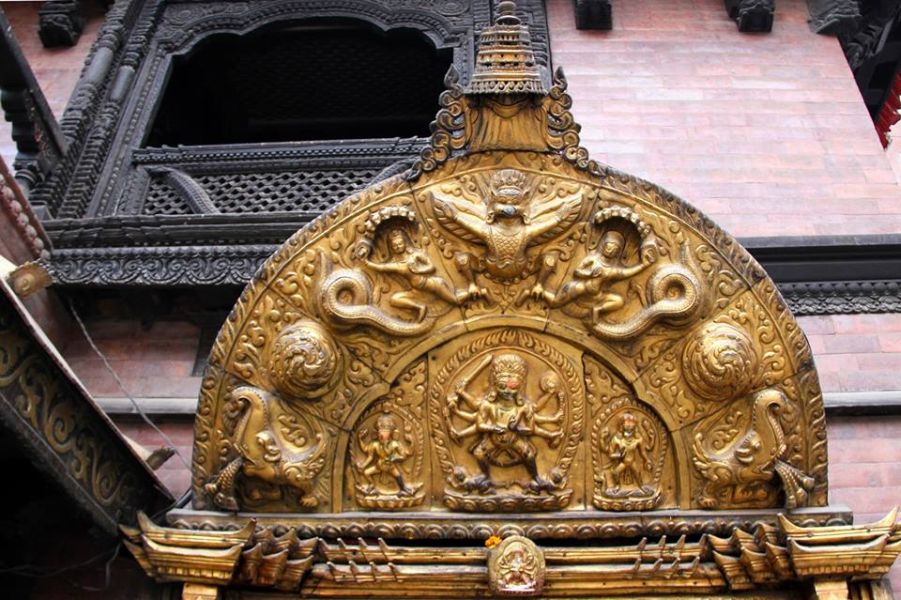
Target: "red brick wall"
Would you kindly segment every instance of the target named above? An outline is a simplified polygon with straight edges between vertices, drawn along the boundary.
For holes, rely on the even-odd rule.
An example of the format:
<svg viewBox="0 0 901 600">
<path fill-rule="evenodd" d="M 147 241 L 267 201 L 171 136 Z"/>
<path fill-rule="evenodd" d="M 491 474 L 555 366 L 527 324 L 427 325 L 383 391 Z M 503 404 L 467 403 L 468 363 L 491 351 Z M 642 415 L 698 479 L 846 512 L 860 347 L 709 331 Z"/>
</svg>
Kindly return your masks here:
<svg viewBox="0 0 901 600">
<path fill-rule="evenodd" d="M 575 30 L 572 0 L 547 1 L 554 63 L 565 68 L 584 143 L 594 158 L 664 186 L 697 206 L 735 236 L 749 236 L 901 232 L 901 193 L 836 38 L 812 34 L 807 26 L 808 10 L 805 0 L 779 0 L 772 34 L 741 34 L 727 17 L 721 0 L 613 0 L 614 29 L 608 32 Z"/>
<path fill-rule="evenodd" d="M 137 321 L 115 320 L 87 320 L 86 325 L 92 338 L 124 384 L 128 392 L 135 397 L 196 398 L 200 388 L 200 378 L 192 374 L 197 354 L 200 330 L 197 326 L 186 322 L 159 321 L 146 328 Z M 124 393 L 97 354 L 91 349 L 80 330 L 74 332 L 60 351 L 92 394 L 98 397 L 125 397 Z"/>
<path fill-rule="evenodd" d="M 822 388 L 828 392 L 901 391 L 901 314 L 861 314 L 857 315 L 835 315 L 802 317 L 798 319 L 807 336 L 813 350 Z"/>
<path fill-rule="evenodd" d="M 129 416 L 125 417 L 119 416 L 113 420 L 123 433 L 147 449 L 152 450 L 172 444 L 181 456 L 176 455 L 170 458 L 157 472 L 162 482 L 177 500 L 190 488 L 190 470 L 181 459 L 190 464 L 193 450 L 193 418 L 166 418 L 154 417 L 152 422 L 169 437 L 169 442 L 138 417 Z"/>
<path fill-rule="evenodd" d="M 827 420 L 829 460 L 830 503 L 844 503 L 853 509 L 856 523 L 865 523 L 884 517 L 890 508 L 901 503 L 901 416 L 880 417 L 832 417 Z M 893 589 L 901 591 L 901 563 L 896 562 L 890 576 Z"/>
</svg>

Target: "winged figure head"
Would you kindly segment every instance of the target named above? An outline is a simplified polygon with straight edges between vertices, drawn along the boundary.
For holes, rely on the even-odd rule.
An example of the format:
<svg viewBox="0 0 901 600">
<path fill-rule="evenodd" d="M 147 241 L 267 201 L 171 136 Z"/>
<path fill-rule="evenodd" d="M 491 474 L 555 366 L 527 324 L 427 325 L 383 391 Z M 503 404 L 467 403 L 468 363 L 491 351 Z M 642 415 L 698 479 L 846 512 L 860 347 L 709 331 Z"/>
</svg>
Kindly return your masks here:
<svg viewBox="0 0 901 600">
<path fill-rule="evenodd" d="M 525 174 L 515 169 L 504 169 L 494 173 L 489 182 L 489 204 L 486 219 L 488 223 L 494 222 L 497 217 L 510 218 L 518 216 L 522 218 L 523 222 L 528 224 L 530 215 L 527 209 L 527 198 L 529 191 Z"/>
</svg>

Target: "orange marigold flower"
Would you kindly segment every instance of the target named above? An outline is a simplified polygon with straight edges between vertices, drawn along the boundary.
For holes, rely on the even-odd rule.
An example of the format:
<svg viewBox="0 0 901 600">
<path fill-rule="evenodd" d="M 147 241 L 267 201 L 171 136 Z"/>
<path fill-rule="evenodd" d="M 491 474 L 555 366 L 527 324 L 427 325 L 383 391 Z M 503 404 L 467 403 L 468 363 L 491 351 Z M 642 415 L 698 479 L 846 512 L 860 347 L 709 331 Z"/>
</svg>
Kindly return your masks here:
<svg viewBox="0 0 901 600">
<path fill-rule="evenodd" d="M 500 544 L 502 540 L 499 536 L 495 535 L 491 535 L 485 542 L 485 546 L 489 549 L 491 549 Z"/>
</svg>

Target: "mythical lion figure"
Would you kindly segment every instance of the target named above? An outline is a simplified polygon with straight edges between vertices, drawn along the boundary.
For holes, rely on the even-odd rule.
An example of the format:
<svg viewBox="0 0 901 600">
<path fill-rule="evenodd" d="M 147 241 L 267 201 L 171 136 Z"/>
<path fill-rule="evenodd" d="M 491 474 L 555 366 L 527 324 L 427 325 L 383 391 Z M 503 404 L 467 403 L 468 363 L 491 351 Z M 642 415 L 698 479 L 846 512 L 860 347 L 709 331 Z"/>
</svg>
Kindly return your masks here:
<svg viewBox="0 0 901 600">
<path fill-rule="evenodd" d="M 228 407 L 232 417 L 228 422 L 233 448 L 238 456 L 229 462 L 205 487 L 215 506 L 227 510 L 236 511 L 240 508 L 235 485 L 240 474 L 247 482 L 267 484 L 271 486 L 286 486 L 298 496 L 298 504 L 305 509 L 318 506 L 318 501 L 312 494 L 316 478 L 325 465 L 325 448 L 321 434 L 307 437 L 298 435 L 299 427 L 288 437 L 272 422 L 276 417 L 278 398 L 266 392 L 249 386 L 242 386 L 234 390 L 229 396 Z M 261 495 L 258 490 L 249 492 L 245 491 L 245 496 Z"/>
<path fill-rule="evenodd" d="M 766 499 L 767 493 L 765 485 L 779 474 L 785 493 L 785 501 L 788 509 L 804 505 L 815 481 L 782 459 L 788 449 L 779 416 L 787 406 L 787 399 L 781 390 L 774 388 L 766 388 L 754 394 L 751 421 L 745 434 L 734 443 L 721 451 L 713 453 L 705 449 L 703 432 L 695 433 L 693 464 L 705 481 L 697 497 L 698 503 L 704 508 L 716 508 L 724 504 L 729 505 L 755 503 Z"/>
</svg>

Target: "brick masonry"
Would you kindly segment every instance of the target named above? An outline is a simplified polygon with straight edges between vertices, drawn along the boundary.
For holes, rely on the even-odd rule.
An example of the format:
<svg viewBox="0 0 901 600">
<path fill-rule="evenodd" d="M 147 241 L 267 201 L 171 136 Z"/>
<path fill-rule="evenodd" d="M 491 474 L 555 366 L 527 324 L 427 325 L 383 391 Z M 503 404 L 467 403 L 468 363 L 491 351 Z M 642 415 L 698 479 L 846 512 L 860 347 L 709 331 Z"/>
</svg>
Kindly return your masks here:
<svg viewBox="0 0 901 600">
<path fill-rule="evenodd" d="M 829 460 L 830 503 L 846 504 L 855 512 L 855 522 L 861 523 L 873 521 L 884 516 L 890 508 L 901 503 L 901 416 L 881 417 L 834 417 L 827 420 Z M 894 590 L 901 590 L 901 564 L 896 562 L 889 576 Z"/>
<path fill-rule="evenodd" d="M 901 391 L 901 314 L 863 314 L 859 315 L 836 315 L 800 317 L 798 321 L 806 333 L 815 357 L 822 388 L 828 392 Z"/>
<path fill-rule="evenodd" d="M 176 499 L 181 497 L 190 488 L 190 469 L 185 463 L 190 464 L 192 454 L 193 434 L 193 423 L 191 419 L 175 419 L 155 418 L 154 423 L 169 439 L 171 443 L 163 438 L 159 433 L 137 417 L 116 417 L 115 422 L 122 432 L 136 442 L 149 449 L 153 449 L 165 446 L 174 447 L 179 453 L 172 457 L 157 470 L 160 479 Z"/>
<path fill-rule="evenodd" d="M 754 236 L 901 232 L 901 192 L 836 38 L 812 34 L 807 26 L 808 10 L 805 0 L 779 0 L 772 34 L 740 34 L 724 14 L 723 3 L 712 0 L 613 0 L 613 31 L 576 31 L 571 0 L 548 0 L 553 62 L 565 69 L 584 144 L 597 160 L 658 183 L 698 206 L 734 236 Z"/>
</svg>

